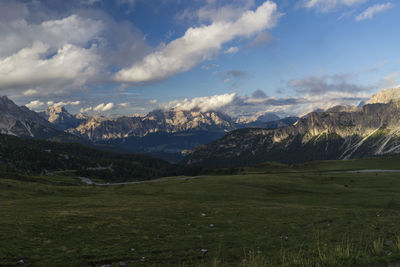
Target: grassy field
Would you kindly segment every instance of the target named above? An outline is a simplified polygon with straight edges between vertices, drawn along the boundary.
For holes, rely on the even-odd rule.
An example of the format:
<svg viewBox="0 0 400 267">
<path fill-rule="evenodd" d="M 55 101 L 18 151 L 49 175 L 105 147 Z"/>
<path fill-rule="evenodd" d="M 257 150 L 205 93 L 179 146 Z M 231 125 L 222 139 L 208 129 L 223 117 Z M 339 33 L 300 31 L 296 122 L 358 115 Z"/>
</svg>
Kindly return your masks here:
<svg viewBox="0 0 400 267">
<path fill-rule="evenodd" d="M 278 164 L 264 164 L 254 168 L 245 168 L 240 174 L 221 176 L 204 176 L 197 179 L 185 180 L 169 178 L 157 182 L 132 185 L 103 187 L 84 185 L 77 178 L 57 176 L 27 177 L 2 173 L 0 180 L 0 266 L 26 265 L 31 266 L 99 266 L 107 264 L 114 266 L 226 266 L 383 266 L 400 261 L 400 173 L 349 173 L 351 169 L 400 169 L 400 159 L 383 159 L 319 162 L 290 166 Z"/>
</svg>

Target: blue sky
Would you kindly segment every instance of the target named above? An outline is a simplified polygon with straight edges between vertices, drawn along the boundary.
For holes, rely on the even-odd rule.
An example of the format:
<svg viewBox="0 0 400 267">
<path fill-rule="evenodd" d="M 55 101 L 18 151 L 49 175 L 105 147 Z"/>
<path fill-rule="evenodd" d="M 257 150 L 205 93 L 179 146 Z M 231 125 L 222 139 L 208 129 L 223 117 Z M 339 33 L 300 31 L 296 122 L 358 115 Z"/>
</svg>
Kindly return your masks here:
<svg viewBox="0 0 400 267">
<path fill-rule="evenodd" d="M 69 111 L 103 115 L 144 113 L 156 108 L 198 108 L 202 110 L 219 109 L 233 116 L 251 116 L 273 111 L 281 116 L 300 115 L 315 109 L 340 104 L 356 104 L 383 88 L 398 86 L 400 57 L 399 44 L 400 8 L 396 1 L 358 0 L 284 0 L 277 1 L 245 0 L 118 0 L 26 1 L 0 1 L 0 34 L 4 37 L 0 44 L 0 90 L 21 105 L 27 104 L 33 110 L 42 110 L 51 105 L 65 105 Z"/>
</svg>

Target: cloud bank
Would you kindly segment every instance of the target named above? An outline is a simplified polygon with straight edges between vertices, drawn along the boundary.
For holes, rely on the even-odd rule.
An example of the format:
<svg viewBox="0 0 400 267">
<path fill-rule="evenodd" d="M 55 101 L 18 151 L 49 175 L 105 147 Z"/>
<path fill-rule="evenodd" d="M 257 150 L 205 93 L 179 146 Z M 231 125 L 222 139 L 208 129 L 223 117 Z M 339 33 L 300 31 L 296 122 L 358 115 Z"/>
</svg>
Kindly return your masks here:
<svg viewBox="0 0 400 267">
<path fill-rule="evenodd" d="M 47 20 L 37 24 L 28 23 L 26 20 L 22 19 L 1 23 L 0 32 L 3 36 L 3 40 L 0 44 L 0 89 L 17 88 L 30 88 L 25 91 L 25 95 L 32 95 L 45 88 L 52 90 L 48 87 L 58 88 L 71 87 L 78 87 L 82 86 L 96 76 L 98 70 L 92 66 L 101 66 L 100 58 L 97 54 L 97 45 L 91 42 L 99 33 L 103 29 L 103 25 L 100 21 L 84 18 L 76 15 L 72 15 L 65 18 L 56 20 Z"/>
<path fill-rule="evenodd" d="M 107 14 L 99 10 L 88 8 L 80 9 L 79 3 L 66 1 L 58 4 L 67 6 L 65 11 L 61 8 L 55 12 L 49 9 L 45 2 L 37 2 L 33 4 L 11 0 L 0 3 L 0 34 L 2 38 L 0 45 L 0 90 L 15 93 L 19 92 L 26 97 L 44 95 L 65 94 L 75 90 L 85 89 L 91 85 L 104 83 L 111 80 L 108 70 L 110 66 L 119 69 L 128 66 L 134 61 L 140 59 L 150 50 L 144 39 L 143 34 L 130 23 L 122 21 L 117 22 Z M 79 7 L 74 9 L 68 5 Z"/>
</svg>

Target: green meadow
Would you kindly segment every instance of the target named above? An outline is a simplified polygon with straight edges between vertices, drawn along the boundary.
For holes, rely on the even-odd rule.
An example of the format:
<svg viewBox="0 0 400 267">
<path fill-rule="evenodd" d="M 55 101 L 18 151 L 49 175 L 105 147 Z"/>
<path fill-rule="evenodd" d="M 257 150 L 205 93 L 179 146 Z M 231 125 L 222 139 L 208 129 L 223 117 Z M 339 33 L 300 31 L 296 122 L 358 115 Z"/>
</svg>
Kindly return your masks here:
<svg viewBox="0 0 400 267">
<path fill-rule="evenodd" d="M 322 161 L 290 166 L 270 163 L 240 170 L 236 175 L 204 175 L 195 179 L 165 178 L 152 183 L 112 186 L 97 186 L 84 184 L 77 178 L 70 176 L 27 176 L 2 172 L 0 180 L 0 266 L 196 266 L 390 266 L 400 262 L 400 173 L 380 172 L 363 173 L 350 171 L 365 169 L 400 169 L 400 160 L 396 158 L 341 161 Z"/>
</svg>

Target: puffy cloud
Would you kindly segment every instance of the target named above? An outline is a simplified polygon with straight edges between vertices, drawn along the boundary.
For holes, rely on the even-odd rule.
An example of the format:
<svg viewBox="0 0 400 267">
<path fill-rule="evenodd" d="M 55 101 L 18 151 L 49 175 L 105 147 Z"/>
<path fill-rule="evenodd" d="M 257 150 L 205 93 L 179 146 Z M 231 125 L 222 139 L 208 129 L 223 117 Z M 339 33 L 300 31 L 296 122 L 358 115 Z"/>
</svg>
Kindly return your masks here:
<svg viewBox="0 0 400 267">
<path fill-rule="evenodd" d="M 111 102 L 106 104 L 104 103 L 102 103 L 93 108 L 94 111 L 99 111 L 103 112 L 108 111 L 114 109 L 115 106 L 114 103 Z"/>
<path fill-rule="evenodd" d="M 306 0 L 304 4 L 305 8 L 313 8 L 323 12 L 328 12 L 336 9 L 343 6 L 347 6 L 348 7 L 363 3 L 369 0 Z"/>
<path fill-rule="evenodd" d="M 388 2 L 384 4 L 377 4 L 372 6 L 368 8 L 360 14 L 355 18 L 356 21 L 360 21 L 368 19 L 372 19 L 376 14 L 380 13 L 392 8 L 394 5 L 390 2 Z"/>
<path fill-rule="evenodd" d="M 42 86 L 50 84 L 48 83 L 62 85 L 71 84 L 77 86 L 85 84 L 89 78 L 94 76 L 96 73 L 92 66 L 99 62 L 97 57 L 92 51 L 96 48 L 85 49 L 70 44 L 66 44 L 56 51 L 55 55 L 46 58 L 46 53 L 50 52 L 50 46 L 40 42 L 36 42 L 30 47 L 24 48 L 11 56 L 4 58 L 0 60 L 0 89 L 13 88 L 23 88 L 29 86 Z"/>
<path fill-rule="evenodd" d="M 30 109 L 34 109 L 42 107 L 44 104 L 44 102 L 42 102 L 39 100 L 36 100 L 32 101 L 24 106 L 28 107 Z"/>
<path fill-rule="evenodd" d="M 8 57 L 26 47 L 30 47 L 36 42 L 41 42 L 51 49 L 51 50 L 47 56 L 67 44 L 81 47 L 89 45 L 87 44 L 98 37 L 104 26 L 102 22 L 98 20 L 86 18 L 76 15 L 71 15 L 60 19 L 50 20 L 46 20 L 38 24 L 29 23 L 24 17 L 20 18 L 15 18 L 8 22 L 1 22 L 0 31 L 4 38 L 4 39 L 0 44 L 0 58 Z"/>
<path fill-rule="evenodd" d="M 183 110 L 199 110 L 202 112 L 213 110 L 219 110 L 228 105 L 233 103 L 237 97 L 236 92 L 231 94 L 227 94 L 210 96 L 193 98 L 194 99 L 185 99 L 181 101 L 176 100 L 171 102 L 166 105 L 166 108 L 171 108 Z"/>
<path fill-rule="evenodd" d="M 92 111 L 93 108 L 92 107 L 88 107 L 86 108 L 82 108 L 80 109 L 80 113 L 86 113 L 90 111 Z"/>
<path fill-rule="evenodd" d="M 254 11 L 248 10 L 235 20 L 226 20 L 216 21 L 207 26 L 203 25 L 195 28 L 189 28 L 183 36 L 171 42 L 167 45 L 148 55 L 142 61 L 133 64 L 130 68 L 123 69 L 116 73 L 114 77 L 115 81 L 136 83 L 151 82 L 165 79 L 178 73 L 186 71 L 200 63 L 211 58 L 220 51 L 222 45 L 229 42 L 238 37 L 248 38 L 260 32 L 275 26 L 278 19 L 282 14 L 277 11 L 277 6 L 274 2 L 266 1 Z"/>
<path fill-rule="evenodd" d="M 48 106 L 56 106 L 54 107 L 61 106 L 69 106 L 67 105 L 76 106 L 81 104 L 81 102 L 79 101 L 71 101 L 63 102 L 65 101 L 56 102 L 56 103 L 53 101 L 49 101 L 47 102 Z"/>
<path fill-rule="evenodd" d="M 87 113 L 91 111 L 101 112 L 105 112 L 117 109 L 117 108 L 124 109 L 129 108 L 131 105 L 131 103 L 127 102 L 116 104 L 115 104 L 111 102 L 109 103 L 102 103 L 94 107 L 88 106 L 90 107 L 82 108 L 80 109 L 80 113 Z"/>
<path fill-rule="evenodd" d="M 3 39 L 0 43 L 0 89 L 17 95 L 20 90 L 23 96 L 62 94 L 68 93 L 72 90 L 86 89 L 88 85 L 111 81 L 111 76 L 108 72 L 108 67 L 119 68 L 130 66 L 132 62 L 142 58 L 150 50 L 142 33 L 130 23 L 125 21 L 117 21 L 102 11 L 90 9 L 89 5 L 97 1 L 83 1 L 79 0 L 63 1 L 51 1 L 38 1 L 34 4 L 14 1 L 8 1 L 1 3 L 0 16 L 0 35 Z M 85 9 L 79 8 L 85 4 Z M 56 11 L 53 6 L 57 6 Z"/>
<path fill-rule="evenodd" d="M 4 22 L 0 23 L 0 32 L 4 39 L 0 44 L 0 89 L 19 88 L 28 88 L 23 95 L 37 94 L 44 88 L 51 91 L 55 88 L 76 87 L 84 85 L 87 81 L 93 78 L 97 72 L 96 66 L 102 66 L 97 53 L 97 45 L 91 44 L 92 40 L 96 38 L 104 26 L 100 21 L 84 18 L 77 15 L 72 15 L 61 19 L 51 20 L 47 20 L 37 24 L 30 24 L 23 18 L 16 18 L 8 22 Z"/>
</svg>

